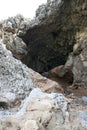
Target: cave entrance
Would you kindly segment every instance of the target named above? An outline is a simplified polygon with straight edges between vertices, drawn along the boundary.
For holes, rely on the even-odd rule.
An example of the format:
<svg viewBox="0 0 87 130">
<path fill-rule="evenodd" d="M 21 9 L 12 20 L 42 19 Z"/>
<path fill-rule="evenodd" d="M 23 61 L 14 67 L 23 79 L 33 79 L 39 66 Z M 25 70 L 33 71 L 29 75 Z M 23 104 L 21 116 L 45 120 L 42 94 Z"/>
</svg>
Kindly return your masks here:
<svg viewBox="0 0 87 130">
<path fill-rule="evenodd" d="M 50 76 L 47 77 L 49 78 L 51 77 L 50 71 L 55 68 L 55 67 L 60 66 L 65 64 L 67 59 L 70 52 L 72 52 L 73 48 L 74 40 L 75 38 L 73 34 L 74 32 L 71 30 L 65 31 L 61 30 L 57 24 L 58 21 L 56 20 L 55 22 L 47 24 L 39 25 L 33 27 L 28 30 L 25 35 L 21 37 L 26 44 L 28 48 L 28 53 L 26 57 L 26 58 L 23 59 L 23 61 L 28 67 L 33 69 L 34 71 L 38 72 L 43 75 L 45 71 L 46 72 L 50 74 Z M 73 75 L 69 76 L 65 74 L 63 77 L 59 77 L 57 74 L 55 78 L 63 79 L 67 82 L 69 81 L 65 79 L 72 76 Z M 73 82 L 71 77 L 71 83 Z M 46 76 L 45 74 L 44 76 Z M 53 74 L 52 76 L 54 76 Z"/>
<path fill-rule="evenodd" d="M 69 46 L 69 43 L 70 41 L 64 37 L 58 35 L 64 35 L 63 36 L 66 34 L 61 34 L 61 31 L 60 33 L 59 32 L 54 33 L 50 32 L 49 33 L 47 32 L 45 33 L 44 31 L 41 35 L 40 31 L 42 30 L 37 29 L 39 30 L 29 30 L 29 32 L 22 38 L 27 45 L 28 49 L 28 53 L 26 57 L 26 58 L 23 59 L 23 61 L 27 66 L 31 68 L 37 72 L 42 73 L 46 71 L 48 71 L 52 69 L 57 66 L 64 65 L 66 62 L 68 55 L 72 50 L 73 46 L 71 43 Z M 60 34 L 58 34 L 56 34 L 58 33 Z"/>
</svg>

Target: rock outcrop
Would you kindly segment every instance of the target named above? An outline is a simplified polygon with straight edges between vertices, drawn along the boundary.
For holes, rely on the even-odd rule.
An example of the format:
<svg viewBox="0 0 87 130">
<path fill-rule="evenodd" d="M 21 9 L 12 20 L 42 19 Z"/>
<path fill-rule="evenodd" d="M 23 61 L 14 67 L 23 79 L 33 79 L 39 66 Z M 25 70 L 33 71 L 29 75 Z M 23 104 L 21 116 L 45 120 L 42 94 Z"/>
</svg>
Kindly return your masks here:
<svg viewBox="0 0 87 130">
<path fill-rule="evenodd" d="M 32 20 L 26 19 L 22 17 L 24 16 L 19 15 L 9 18 L 1 23 L 0 24 L 0 36 L 3 40 L 3 42 L 10 51 L 12 51 L 14 57 L 21 60 L 24 63 L 29 67 L 36 71 L 40 73 L 46 72 L 52 69 L 57 66 L 64 65 L 63 70 L 60 72 L 64 74 L 63 77 L 66 76 L 67 71 L 71 74 L 69 79 L 72 83 L 73 81 L 73 86 L 87 86 L 87 81 L 86 77 L 87 73 L 86 60 L 87 60 L 86 56 L 82 55 L 87 55 L 86 52 L 86 36 L 87 28 L 86 30 L 87 23 L 87 19 L 86 14 L 87 10 L 86 5 L 86 1 L 80 1 L 82 0 L 74 1 L 71 0 L 70 2 L 63 0 L 48 0 L 46 5 L 41 5 L 36 11 L 36 17 Z M 69 68 L 67 64 L 69 62 L 73 62 L 69 64 Z M 72 52 L 74 54 L 69 54 Z M 82 43 L 83 45 L 80 44 Z M 86 53 L 84 54 L 81 53 Z"/>
<path fill-rule="evenodd" d="M 66 61 L 65 65 L 59 66 L 53 69 L 46 73 L 44 73 L 46 77 L 50 78 L 51 77 L 53 76 L 58 77 L 65 79 L 67 79 L 68 82 L 72 82 L 73 84 L 72 88 L 73 87 L 77 88 L 80 87 L 87 87 L 87 29 L 84 29 L 86 30 L 82 30 L 84 31 L 82 32 L 77 33 L 76 38 L 76 43 L 73 47 L 73 49 L 72 53 L 70 53 L 67 59 L 67 63 Z"/>
<path fill-rule="evenodd" d="M 87 130 L 87 4 L 86 0 L 51 0 L 47 0 L 47 4 L 39 7 L 36 12 L 36 16 L 33 20 L 25 19 L 20 15 L 8 19 L 0 23 L 0 130 Z M 76 93 L 80 92 L 78 96 L 75 96 L 72 88 L 81 88 L 75 90 Z M 85 93 L 82 94 L 82 88 L 84 89 Z M 21 63 L 24 62 L 25 64 Z"/>
<path fill-rule="evenodd" d="M 24 99 L 28 94 L 29 96 L 30 91 L 35 87 L 39 87 L 40 88 L 45 92 L 54 92 L 58 91 L 63 92 L 63 90 L 59 84 L 44 77 L 30 69 L 20 61 L 16 59 L 13 57 L 11 52 L 7 50 L 5 46 L 1 40 L 0 43 L 0 102 L 4 104 L 0 106 L 3 107 L 4 107 L 4 105 L 10 106 L 12 102 L 14 102 L 18 100 L 19 102 Z"/>
<path fill-rule="evenodd" d="M 71 68 L 73 75 L 74 79 L 73 84 L 73 86 L 77 88 L 80 87 L 87 87 L 87 30 L 83 30 L 83 32 L 81 32 L 77 33 L 77 40 L 75 45 L 74 45 L 72 54 L 70 54 L 68 59 L 65 65 L 65 69 L 67 68 Z"/>
<path fill-rule="evenodd" d="M 82 130 L 87 129 L 87 108 L 84 109 L 84 105 L 79 104 L 82 102 L 83 102 L 83 104 L 87 103 L 87 101 L 86 97 L 84 97 L 80 99 L 76 99 L 74 100 L 65 98 L 62 94 L 53 93 L 51 94 L 44 93 L 39 89 L 35 89 L 30 93 L 29 97 L 26 98 L 22 104 L 20 109 L 15 115 L 11 115 L 0 121 L 0 129 L 2 130 L 6 129 L 13 130 L 18 130 L 16 129 L 23 130 Z M 77 101 L 78 103 L 74 103 Z M 78 104 L 78 106 L 76 105 Z"/>
<path fill-rule="evenodd" d="M 86 31 L 84 32 L 87 26 L 87 20 L 86 13 L 87 15 L 87 10 L 86 6 L 87 4 L 86 0 L 83 1 L 79 0 L 78 1 L 72 0 L 71 1 L 65 0 L 57 0 L 51 1 L 53 0 L 48 0 L 47 4 L 39 7 L 36 12 L 36 18 L 30 22 L 30 27 L 24 36 L 22 36 L 23 41 L 27 44 L 28 48 L 28 53 L 26 58 L 24 62 L 31 68 L 41 73 L 48 71 L 53 68 L 60 65 L 64 65 L 66 63 L 68 56 L 72 51 L 73 53 L 73 48 L 74 44 L 76 46 L 81 42 L 83 44 L 85 45 L 79 45 L 80 46 L 84 46 L 85 48 L 82 52 L 78 50 L 76 50 L 75 54 L 76 53 L 78 53 L 77 51 L 80 53 L 84 53 L 84 51 L 86 56 L 86 44 L 86 40 L 84 40 L 84 36 L 80 34 L 87 32 Z M 86 69 L 87 68 L 82 65 L 81 64 L 84 64 L 85 63 L 85 66 L 86 66 L 86 63 L 84 62 L 77 57 L 78 56 L 74 54 L 73 64 L 73 68 L 66 68 L 70 70 L 73 76 L 73 83 L 79 85 L 79 81 L 81 83 L 80 86 L 86 86 L 87 88 L 86 78 L 87 73 Z M 83 41 L 78 41 L 78 37 L 77 36 L 78 34 L 81 35 L 81 39 L 83 39 Z M 84 61 L 86 61 L 87 59 L 85 55 L 85 58 Z M 78 66 L 80 63 L 79 69 L 78 67 Z M 84 47 L 80 47 L 80 49 L 82 48 Z M 77 71 L 82 71 L 80 72 Z"/>
<path fill-rule="evenodd" d="M 28 51 L 26 45 L 23 41 L 23 40 L 18 37 L 19 33 L 21 35 L 23 35 L 29 27 L 29 22 L 30 20 L 25 18 L 21 15 L 18 15 L 14 17 L 11 17 L 5 20 L 0 23 L 0 38 L 2 39 L 4 44 L 6 45 L 7 49 L 8 49 L 13 53 L 14 57 L 16 57 L 18 59 L 23 60 L 27 54 Z"/>
<path fill-rule="evenodd" d="M 21 63 L 21 61 L 17 60 L 14 58 L 13 57 L 11 52 L 7 50 L 4 44 L 0 41 L 0 94 L 2 93 L 6 98 L 7 93 L 12 93 L 20 97 L 20 98 L 24 98 L 33 88 L 32 80 L 29 74 L 29 70 L 26 66 Z"/>
</svg>

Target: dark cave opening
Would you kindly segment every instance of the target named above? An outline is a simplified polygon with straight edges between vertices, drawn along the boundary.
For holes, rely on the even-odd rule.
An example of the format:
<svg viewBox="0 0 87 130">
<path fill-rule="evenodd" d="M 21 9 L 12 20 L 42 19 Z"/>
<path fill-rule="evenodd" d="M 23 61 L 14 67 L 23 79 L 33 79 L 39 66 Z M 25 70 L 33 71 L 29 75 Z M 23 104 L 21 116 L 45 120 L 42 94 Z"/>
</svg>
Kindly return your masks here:
<svg viewBox="0 0 87 130">
<path fill-rule="evenodd" d="M 50 27 L 45 26 L 41 26 L 39 27 L 35 27 L 31 29 L 29 29 L 25 35 L 21 37 L 26 44 L 28 49 L 28 53 L 26 57 L 23 60 L 23 61 L 27 66 L 31 68 L 37 72 L 41 73 L 46 72 L 52 69 L 57 66 L 64 65 L 66 62 L 67 58 L 69 54 L 72 50 L 73 46 L 73 42 L 72 38 L 70 41 L 71 36 L 71 35 L 70 32 L 66 34 L 66 32 L 62 32 L 60 31 L 54 30 Z M 69 37 L 69 39 L 67 38 L 66 40 L 66 37 Z M 68 36 L 66 35 L 70 35 L 70 36 Z M 69 44 L 70 42 L 70 46 Z"/>
<path fill-rule="evenodd" d="M 56 69 L 55 72 L 52 72 L 51 70 L 56 68 L 57 67 L 64 66 L 67 60 L 68 54 L 70 52 L 67 52 L 67 47 L 63 47 L 59 46 L 60 47 L 59 52 L 57 49 L 57 52 L 53 51 L 54 52 L 51 52 L 54 48 L 50 50 L 50 46 L 46 47 L 47 46 L 39 43 L 41 42 L 36 42 L 36 41 L 32 43 L 29 42 L 28 48 L 28 52 L 29 51 L 27 56 L 25 57 L 23 62 L 30 68 L 39 73 L 43 76 L 44 76 L 52 80 L 58 82 L 65 90 L 65 86 L 69 86 L 72 85 L 73 81 L 73 73 L 69 70 L 66 71 L 63 76 L 60 76 L 60 71 L 59 73 Z M 61 74 L 63 70 L 62 68 L 61 72 Z M 65 41 L 66 43 L 66 38 Z M 44 52 L 45 50 L 45 54 Z M 55 37 L 56 39 L 56 36 Z M 33 45 L 34 44 L 36 45 Z"/>
<path fill-rule="evenodd" d="M 65 64 L 67 60 L 69 53 L 72 52 L 73 48 L 73 44 L 75 44 L 75 30 L 61 30 L 63 29 L 59 27 L 57 23 L 59 21 L 54 21 L 54 22 L 50 24 L 46 24 L 35 26 L 31 28 L 27 31 L 25 35 L 21 36 L 21 37 L 26 44 L 28 49 L 28 53 L 26 57 L 23 59 L 23 63 L 24 63 L 30 68 L 39 73 L 43 75 L 44 72 L 48 72 L 54 68 Z M 63 77 L 66 81 L 67 82 L 69 81 L 67 80 L 66 80 L 66 76 L 68 80 L 68 74 L 66 74 L 62 77 L 58 77 L 56 78 L 63 79 Z M 72 76 L 72 72 L 70 76 L 71 78 L 69 82 L 72 82 L 69 84 L 72 84 L 73 80 Z M 50 78 L 49 75 L 48 78 Z"/>
</svg>

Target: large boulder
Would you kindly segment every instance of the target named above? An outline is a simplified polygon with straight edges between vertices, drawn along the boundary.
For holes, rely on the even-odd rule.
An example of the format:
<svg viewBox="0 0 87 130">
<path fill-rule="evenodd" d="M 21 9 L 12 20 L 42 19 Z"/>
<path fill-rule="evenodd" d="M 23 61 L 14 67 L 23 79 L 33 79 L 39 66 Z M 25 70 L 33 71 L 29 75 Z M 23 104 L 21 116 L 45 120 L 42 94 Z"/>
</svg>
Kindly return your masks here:
<svg viewBox="0 0 87 130">
<path fill-rule="evenodd" d="M 11 52 L 7 50 L 4 44 L 0 41 L 0 89 L 1 93 L 9 93 L 9 92 L 17 94 L 15 95 L 20 95 L 21 97 L 21 95 L 25 97 L 28 93 L 29 95 L 29 90 L 30 92 L 33 87 L 32 80 L 29 74 L 29 69 L 25 66 L 27 65 L 22 64 L 21 61 L 17 60 L 14 58 L 13 57 Z"/>
<path fill-rule="evenodd" d="M 17 101 L 19 102 L 25 98 L 30 92 L 34 87 L 38 87 L 42 89 L 43 91 L 48 92 L 54 92 L 58 91 L 63 92 L 63 90 L 59 84 L 46 78 L 35 72 L 31 69 L 30 69 L 20 61 L 14 58 L 11 52 L 7 50 L 5 46 L 1 40 L 0 43 L 0 101 L 2 105 L 3 102 L 3 106 L 0 107 L 4 107 L 4 105 L 8 106 L 12 106 L 11 104 Z"/>
<path fill-rule="evenodd" d="M 84 97 L 80 99 L 76 99 L 74 100 L 65 98 L 62 94 L 54 93 L 50 94 L 44 93 L 39 89 L 38 88 L 33 90 L 32 91 L 28 97 L 23 101 L 20 108 L 18 112 L 17 112 L 13 115 L 9 115 L 2 120 L 0 120 L 0 128 L 1 130 L 5 129 L 14 130 L 18 129 L 21 130 L 82 130 L 87 129 L 87 108 L 85 107 L 84 109 L 84 104 L 86 107 L 87 100 L 86 97 Z M 83 102 L 83 105 L 80 103 Z"/>
</svg>

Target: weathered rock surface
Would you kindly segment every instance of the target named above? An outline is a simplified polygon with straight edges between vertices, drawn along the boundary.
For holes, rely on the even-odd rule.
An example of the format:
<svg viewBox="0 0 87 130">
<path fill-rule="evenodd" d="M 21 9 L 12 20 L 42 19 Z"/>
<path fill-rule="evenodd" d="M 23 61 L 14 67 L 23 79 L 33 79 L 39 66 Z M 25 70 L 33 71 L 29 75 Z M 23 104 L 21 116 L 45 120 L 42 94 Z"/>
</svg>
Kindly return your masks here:
<svg viewBox="0 0 87 130">
<path fill-rule="evenodd" d="M 1 22 L 0 25 L 1 25 L 0 28 L 0 37 L 3 41 L 3 42 L 10 51 L 12 51 L 12 52 L 15 58 L 16 57 L 18 59 L 23 60 L 23 57 L 24 59 L 27 53 L 27 49 L 26 45 L 23 41 L 23 40 L 18 37 L 19 33 L 21 35 L 23 35 L 29 27 L 29 22 L 30 20 L 25 18 L 21 15 L 16 15 L 18 16 L 8 18 L 8 19 Z"/>
<path fill-rule="evenodd" d="M 7 50 L 5 46 L 2 42 L 1 40 L 0 43 L 0 97 L 2 97 L 0 101 L 0 102 L 4 101 L 3 102 L 9 105 L 11 105 L 11 103 L 16 101 L 17 99 L 21 101 L 23 99 L 28 95 L 29 95 L 30 91 L 35 87 L 38 87 L 42 89 L 43 91 L 48 92 L 54 92 L 58 91 L 63 92 L 63 90 L 59 84 L 44 77 L 30 69 L 20 61 L 14 58 L 13 57 L 11 52 Z"/>
<path fill-rule="evenodd" d="M 87 25 L 87 19 L 86 14 L 87 10 L 86 5 L 86 1 L 82 1 L 78 0 L 79 1 L 73 1 L 71 0 L 70 2 L 63 0 L 48 0 L 46 5 L 39 6 L 39 7 L 36 11 L 36 16 L 33 20 L 25 19 L 20 15 L 16 15 L 18 16 L 10 18 L 7 20 L 3 21 L 3 25 L 1 22 L 0 25 L 0 30 L 1 28 L 0 36 L 3 40 L 4 44 L 6 44 L 7 48 L 12 51 L 13 55 L 31 68 L 38 72 L 42 73 L 50 70 L 57 66 L 66 64 L 65 65 L 62 70 L 60 76 L 63 72 L 63 74 L 62 78 L 71 75 L 69 80 L 75 84 L 72 86 L 87 86 L 87 74 L 86 63 L 87 59 L 86 56 L 82 55 L 87 55 L 86 52 L 86 34 L 87 30 L 85 29 Z M 70 67 L 67 66 L 68 62 L 72 62 L 70 66 Z M 82 58 L 84 57 L 84 61 L 80 58 Z M 21 38 L 17 37 L 18 34 Z M 79 41 L 78 37 L 80 37 Z M 67 60 L 67 59 L 67 58 L 71 60 Z M 67 75 L 67 73 L 71 74 Z M 72 52 L 72 54 L 69 53 Z M 83 45 L 80 44 L 82 43 Z"/>
<path fill-rule="evenodd" d="M 62 94 L 54 93 L 48 94 L 41 91 L 50 92 L 58 92 L 59 90 L 63 92 L 59 84 L 48 79 L 35 72 L 27 67 L 20 61 L 12 57 L 12 53 L 6 49 L 5 44 L 2 43 L 2 40 L 0 43 L 0 91 L 1 89 L 0 98 L 0 130 L 5 130 L 3 129 L 10 130 L 14 130 L 18 129 L 23 130 L 70 130 L 82 130 L 87 129 L 87 119 L 86 121 L 87 115 L 87 101 L 86 97 L 81 98 L 79 99 L 72 96 L 68 98 L 65 98 Z M 37 88 L 33 90 L 31 90 L 35 87 L 38 87 L 42 89 L 42 91 L 41 90 Z"/>
<path fill-rule="evenodd" d="M 32 81 L 29 74 L 29 70 L 26 66 L 21 63 L 21 61 L 17 60 L 16 59 L 12 57 L 12 53 L 11 52 L 6 50 L 5 46 L 1 41 L 0 43 L 0 92 L 2 93 L 6 92 L 4 93 L 10 93 L 8 92 L 14 93 L 21 96 L 29 94 L 29 91 L 33 88 Z"/>
<path fill-rule="evenodd" d="M 46 92 L 50 92 L 48 93 L 53 92 L 59 92 L 64 93 L 64 91 L 62 87 L 60 86 L 62 85 L 58 85 L 60 84 L 56 82 L 48 79 L 47 78 L 42 76 L 38 73 L 35 72 L 31 70 L 29 72 L 31 76 L 31 79 L 33 79 L 33 86 L 35 87 L 39 87 L 42 91 Z"/>
<path fill-rule="evenodd" d="M 40 16 L 44 14 L 43 8 L 45 8 L 46 14 L 48 13 L 47 12 L 51 11 L 51 14 L 45 16 L 45 17 L 38 21 L 40 21 L 37 25 L 37 20 L 36 20 L 36 24 L 32 23 L 32 25 L 30 24 L 31 26 L 27 32 L 22 38 L 24 41 L 28 46 L 28 52 L 29 52 L 25 61 L 26 64 L 30 67 L 39 72 L 47 71 L 54 67 L 58 65 L 64 64 L 67 58 L 68 54 L 72 49 L 73 40 L 71 40 L 71 36 L 70 32 L 66 33 L 67 32 L 62 29 L 66 26 L 63 23 L 63 27 L 60 26 L 60 22 L 62 22 L 62 18 L 65 17 L 67 17 L 69 16 L 64 16 L 66 11 L 65 9 L 64 12 L 63 16 L 61 16 L 62 14 L 61 10 L 59 11 L 59 9 L 62 5 L 62 1 L 56 0 L 57 4 L 56 5 L 55 1 L 51 1 L 51 4 L 47 3 L 47 5 L 42 5 L 42 7 L 38 7 L 40 8 L 36 11 L 36 19 L 40 19 L 39 18 Z M 38 10 L 42 10 L 41 11 L 38 15 Z M 67 40 L 65 37 L 65 36 L 68 38 Z M 66 21 L 68 19 L 66 18 Z M 54 9 L 55 7 L 55 11 Z M 59 12 L 59 14 L 57 13 Z M 67 23 L 67 21 L 66 22 L 67 25 Z M 67 30 L 69 30 L 68 28 Z M 45 6 L 47 7 L 44 7 Z M 62 30 L 64 31 L 61 31 Z M 71 32 L 72 34 L 72 31 Z"/>
<path fill-rule="evenodd" d="M 16 15 L 15 17 L 10 17 L 7 19 L 1 22 L 3 22 L 3 30 L 7 32 L 16 33 L 18 35 L 23 33 L 24 34 L 29 27 L 29 25 L 30 19 L 26 18 L 25 19 L 22 15 L 18 14 L 20 15 Z"/>
<path fill-rule="evenodd" d="M 71 82 L 73 83 L 72 88 L 75 87 L 75 88 L 82 87 L 87 87 L 87 29 L 84 29 L 86 30 L 82 30 L 84 31 L 82 32 L 77 33 L 76 38 L 76 43 L 73 48 L 73 52 L 69 54 L 69 56 L 65 65 L 59 66 L 53 69 L 48 72 L 44 73 L 45 76 L 49 78 L 54 77 L 59 77 L 61 78 L 60 81 L 63 77 L 63 81 L 66 80 L 67 82 Z"/>
<path fill-rule="evenodd" d="M 30 96 L 26 98 L 24 102 L 21 106 L 21 109 L 14 115 L 9 116 L 0 121 L 0 129 L 2 130 L 6 129 L 7 130 L 14 130 L 18 129 L 23 130 L 82 130 L 87 129 L 87 108 L 85 105 L 85 109 L 81 104 L 75 103 L 76 101 L 72 100 L 71 99 L 67 99 L 61 94 L 54 93 L 50 94 L 44 93 L 39 89 L 34 89 L 30 94 Z M 78 101 L 80 100 L 81 102 L 81 99 L 77 100 Z"/>
<path fill-rule="evenodd" d="M 74 82 L 73 80 L 74 85 L 78 84 L 78 85 L 87 87 L 87 71 L 85 65 L 86 67 L 87 56 L 83 56 L 83 55 L 87 55 L 86 52 L 86 36 L 80 34 L 85 34 L 86 31 L 85 30 L 87 26 L 87 20 L 86 13 L 87 15 L 87 10 L 86 6 L 87 4 L 86 0 L 83 1 L 79 0 L 77 1 L 73 0 L 69 1 L 65 0 L 57 0 L 51 1 L 53 0 L 48 0 L 47 4 L 39 7 L 36 12 L 36 18 L 30 23 L 30 27 L 27 32 L 22 38 L 27 45 L 28 47 L 28 53 L 26 58 L 24 62 L 30 67 L 37 71 L 41 73 L 45 71 L 48 71 L 53 68 L 60 65 L 64 65 L 66 63 L 68 56 L 72 51 L 73 53 L 72 61 L 73 67 L 71 66 L 70 68 L 66 67 L 63 73 L 65 74 L 66 70 L 67 72 L 66 68 L 72 72 Z M 81 35 L 81 39 L 78 40 L 77 34 Z M 79 49 L 74 49 L 74 52 L 73 52 L 73 49 L 74 44 L 75 46 L 74 48 L 78 48 Z M 80 57 L 84 57 L 84 62 L 83 64 L 83 60 Z M 84 38 L 85 36 L 85 40 Z M 82 42 L 82 46 L 81 44 Z M 81 51 L 82 49 L 82 53 Z"/>
<path fill-rule="evenodd" d="M 87 30 L 85 30 L 82 32 L 77 33 L 77 40 L 75 45 L 74 45 L 72 54 L 70 54 L 68 59 L 65 65 L 65 69 L 68 68 L 70 68 L 73 74 L 74 79 L 73 84 L 73 86 L 77 88 L 78 87 L 87 87 Z"/>
<path fill-rule="evenodd" d="M 20 14 L 14 18 L 10 18 L 3 23 L 0 23 L 0 130 L 87 130 L 87 95 L 82 97 L 78 98 L 72 92 L 74 91 L 69 91 L 70 93 L 65 94 L 65 90 L 61 89 L 61 85 L 66 86 L 73 83 L 72 86 L 76 88 L 81 87 L 87 87 L 87 31 L 86 26 L 87 28 L 87 4 L 86 0 L 70 0 L 72 1 L 64 0 L 48 0 L 46 5 L 43 5 L 38 8 L 36 12 L 36 18 L 31 21 L 26 21 Z M 50 78 L 56 77 L 56 81 L 60 79 L 59 83 L 50 80 L 42 76 L 36 72 L 29 68 L 17 59 L 22 59 L 21 60 L 30 67 L 46 76 Z M 6 47 L 13 52 L 12 53 L 6 49 Z M 87 88 L 83 90 L 87 93 Z M 67 99 L 65 96 L 63 95 L 67 95 Z M 61 84 L 62 80 L 64 82 Z M 61 94 L 57 92 L 63 93 Z M 48 72 L 46 71 L 51 70 Z"/>
</svg>

